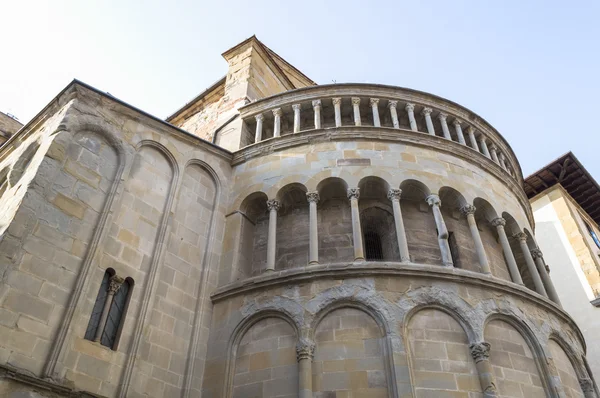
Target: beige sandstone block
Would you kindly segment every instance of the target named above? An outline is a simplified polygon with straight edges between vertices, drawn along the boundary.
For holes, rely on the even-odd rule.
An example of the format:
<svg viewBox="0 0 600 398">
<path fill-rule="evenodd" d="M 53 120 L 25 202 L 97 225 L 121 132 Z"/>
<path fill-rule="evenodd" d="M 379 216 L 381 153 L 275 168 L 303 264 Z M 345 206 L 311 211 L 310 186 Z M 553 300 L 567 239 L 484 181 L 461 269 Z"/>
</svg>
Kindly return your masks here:
<svg viewBox="0 0 600 398">
<path fill-rule="evenodd" d="M 57 207 L 67 214 L 78 218 L 83 219 L 85 214 L 86 206 L 60 193 L 57 193 L 56 197 L 53 202 Z"/>
</svg>

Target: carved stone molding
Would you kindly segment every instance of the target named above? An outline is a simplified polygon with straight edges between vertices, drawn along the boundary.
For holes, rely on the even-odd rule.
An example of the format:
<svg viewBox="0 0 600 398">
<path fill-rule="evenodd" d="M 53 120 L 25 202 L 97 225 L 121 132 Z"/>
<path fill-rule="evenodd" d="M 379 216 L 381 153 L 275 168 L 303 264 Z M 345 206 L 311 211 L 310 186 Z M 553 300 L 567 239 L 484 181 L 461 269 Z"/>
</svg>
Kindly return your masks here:
<svg viewBox="0 0 600 398">
<path fill-rule="evenodd" d="M 519 232 L 515 234 L 514 233 L 513 237 L 518 240 L 524 242 L 528 241 L 527 240 L 527 234 L 526 234 L 523 232 Z"/>
<path fill-rule="evenodd" d="M 398 101 L 396 100 L 390 100 L 388 103 L 388 107 L 391 108 L 396 108 L 397 106 Z"/>
<path fill-rule="evenodd" d="M 405 106 L 405 110 L 408 112 L 414 111 L 415 107 L 415 105 L 411 103 L 407 103 Z"/>
<path fill-rule="evenodd" d="M 461 121 L 459 119 L 455 118 L 452 123 L 453 123 L 454 126 L 459 126 L 461 125 Z"/>
<path fill-rule="evenodd" d="M 257 121 L 262 121 L 264 120 L 264 116 L 261 112 L 261 114 L 255 115 L 256 122 Z"/>
<path fill-rule="evenodd" d="M 332 98 L 332 101 L 333 105 L 340 105 L 342 100 L 342 99 L 338 97 L 339 98 Z"/>
<path fill-rule="evenodd" d="M 396 200 L 400 200 L 401 198 L 402 190 L 400 189 L 390 189 L 388 192 L 387 196 L 390 201 Z"/>
<path fill-rule="evenodd" d="M 441 112 L 438 115 L 438 119 L 439 117 L 440 121 L 446 121 L 446 120 L 448 116 L 448 114 Z"/>
<path fill-rule="evenodd" d="M 281 108 L 277 108 L 272 110 L 274 116 L 281 116 L 282 114 Z"/>
<path fill-rule="evenodd" d="M 502 226 L 503 228 L 506 224 L 506 220 L 504 218 L 500 217 L 496 218 L 491 221 L 492 226 L 496 227 L 498 226 Z"/>
<path fill-rule="evenodd" d="M 276 210 L 274 211 L 279 211 L 279 210 L 281 207 L 280 201 L 279 201 L 275 199 L 270 199 L 272 200 L 268 200 L 266 204 L 269 211 Z"/>
<path fill-rule="evenodd" d="M 489 359 L 491 345 L 486 342 L 480 342 L 474 343 L 469 345 L 470 352 L 472 356 L 476 363 Z"/>
<path fill-rule="evenodd" d="M 110 279 L 109 281 L 108 294 L 112 294 L 112 295 L 116 294 L 122 285 L 124 281 L 124 279 L 123 278 L 116 275 L 113 275 Z"/>
<path fill-rule="evenodd" d="M 434 109 L 430 108 L 427 107 L 423 109 L 421 113 L 425 116 L 429 115 L 434 111 L 432 110 Z"/>
<path fill-rule="evenodd" d="M 315 191 L 316 192 L 307 192 L 306 194 L 308 202 L 311 202 L 318 203 L 320 199 L 319 193 Z"/>
<path fill-rule="evenodd" d="M 476 207 L 472 205 L 466 205 L 460 208 L 461 213 L 468 216 L 469 215 L 475 214 L 476 210 Z"/>
<path fill-rule="evenodd" d="M 315 108 L 320 108 L 321 106 L 321 100 L 313 100 L 312 103 L 312 107 Z"/>
<path fill-rule="evenodd" d="M 539 258 L 543 258 L 543 254 L 541 250 L 538 248 L 530 250 L 530 252 L 533 258 L 535 259 Z"/>
<path fill-rule="evenodd" d="M 294 111 L 299 111 L 301 108 L 301 104 L 294 104 L 293 103 L 292 108 Z"/>
<path fill-rule="evenodd" d="M 297 343 L 296 348 L 297 360 L 298 362 L 304 359 L 308 359 L 312 360 L 314 356 L 314 352 L 315 344 L 311 341 L 304 339 L 302 339 Z"/>
<path fill-rule="evenodd" d="M 354 199 L 358 200 L 360 196 L 360 189 L 358 188 L 351 188 L 347 190 L 347 196 L 350 200 Z"/>
<path fill-rule="evenodd" d="M 436 194 L 432 194 L 428 196 L 427 197 L 425 200 L 428 204 L 430 206 L 437 206 L 437 207 L 441 206 L 441 201 L 440 197 Z"/>
<path fill-rule="evenodd" d="M 595 392 L 593 383 L 591 379 L 589 378 L 581 378 L 578 380 L 581 388 L 584 393 L 593 393 Z"/>
<path fill-rule="evenodd" d="M 352 97 L 351 100 L 353 105 L 359 105 L 361 101 L 362 100 L 358 97 Z"/>
<path fill-rule="evenodd" d="M 371 106 L 378 105 L 379 101 L 379 98 L 370 98 L 369 101 L 369 103 Z"/>
</svg>

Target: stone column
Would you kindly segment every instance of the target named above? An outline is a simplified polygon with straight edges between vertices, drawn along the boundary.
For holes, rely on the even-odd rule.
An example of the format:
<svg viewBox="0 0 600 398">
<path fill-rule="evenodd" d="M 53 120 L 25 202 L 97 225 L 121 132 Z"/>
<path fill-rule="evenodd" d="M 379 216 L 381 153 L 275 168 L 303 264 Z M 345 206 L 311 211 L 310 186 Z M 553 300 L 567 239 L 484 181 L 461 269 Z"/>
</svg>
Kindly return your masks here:
<svg viewBox="0 0 600 398">
<path fill-rule="evenodd" d="M 499 157 L 501 167 L 508 172 L 506 164 L 506 160 L 505 156 L 501 151 Z"/>
<path fill-rule="evenodd" d="M 314 123 L 315 129 L 321 129 L 321 100 L 313 100 L 312 103 L 314 114 Z"/>
<path fill-rule="evenodd" d="M 464 136 L 462 129 L 460 120 L 455 118 L 453 122 L 458 139 L 459 143 L 463 145 L 467 145 L 466 144 Z"/>
<path fill-rule="evenodd" d="M 482 272 L 486 274 L 491 274 L 489 263 L 481 237 L 476 222 L 475 218 L 475 214 L 476 208 L 472 205 L 466 205 L 461 208 L 461 212 L 466 215 L 468 223 L 474 243 L 476 251 L 481 268 Z"/>
<path fill-rule="evenodd" d="M 527 236 L 524 232 L 520 232 L 516 234 L 515 233 L 514 238 L 518 239 L 521 249 L 527 265 L 528 270 L 534 283 L 535 288 L 536 292 L 543 296 L 548 297 L 539 274 L 536 268 L 536 266 L 530 252 L 529 248 L 527 244 Z"/>
<path fill-rule="evenodd" d="M 277 108 L 272 110 L 274 117 L 274 137 L 280 137 L 281 133 L 281 117 L 282 113 L 281 108 Z"/>
<path fill-rule="evenodd" d="M 347 190 L 347 195 L 350 200 L 351 204 L 352 225 L 353 235 L 353 245 L 354 249 L 355 261 L 360 261 L 364 260 L 363 244 L 362 237 L 362 232 L 360 222 L 360 216 L 358 204 L 358 200 L 360 195 L 360 188 L 353 188 Z"/>
<path fill-rule="evenodd" d="M 441 205 L 441 200 L 437 194 L 430 194 L 426 199 L 426 201 L 432 209 L 436 225 L 438 232 L 438 241 L 440 248 L 442 260 L 444 266 L 453 266 L 452 258 L 448 242 L 448 231 L 443 218 L 440 207 Z"/>
<path fill-rule="evenodd" d="M 477 151 L 480 152 L 479 147 L 477 141 L 475 137 L 474 130 L 472 126 L 469 126 L 467 131 L 471 145 L 472 148 Z"/>
<path fill-rule="evenodd" d="M 267 239 L 267 260 L 266 271 L 275 271 L 276 249 L 277 218 L 277 213 L 280 208 L 280 201 L 273 199 L 267 201 L 267 205 L 269 212 L 268 241 Z"/>
<path fill-rule="evenodd" d="M 256 124 L 255 139 L 255 143 L 261 142 L 262 138 L 262 132 L 264 116 L 263 114 L 259 114 L 255 116 Z"/>
<path fill-rule="evenodd" d="M 124 279 L 116 275 L 110 276 L 107 296 L 104 305 L 100 320 L 97 327 L 96 333 L 94 338 L 94 342 L 100 342 L 103 331 L 104 331 L 108 316 L 113 300 L 114 296 L 118 291 L 122 285 Z"/>
<path fill-rule="evenodd" d="M 372 109 L 372 111 L 374 127 L 381 127 L 380 119 L 378 109 L 379 99 L 377 98 L 370 98 L 370 105 Z"/>
<path fill-rule="evenodd" d="M 435 136 L 435 131 L 431 117 L 431 113 L 434 111 L 430 108 L 424 108 L 422 112 L 422 115 L 424 115 L 426 123 L 427 130 L 429 134 Z"/>
<path fill-rule="evenodd" d="M 300 130 L 300 124 L 301 108 L 301 104 L 293 104 L 292 106 L 294 113 L 294 118 L 293 133 L 298 133 Z"/>
<path fill-rule="evenodd" d="M 397 129 L 399 128 L 399 122 L 397 112 L 397 101 L 391 99 L 388 103 L 388 107 L 390 112 L 391 120 L 392 118 L 393 127 Z"/>
<path fill-rule="evenodd" d="M 593 381 L 589 378 L 588 378 L 583 377 L 578 379 L 578 381 L 585 398 L 597 398 L 597 396 L 594 387 Z"/>
<path fill-rule="evenodd" d="M 538 248 L 531 250 L 531 254 L 536 264 L 537 268 L 549 297 L 555 303 L 560 306 L 561 303 L 552 281 L 546 269 L 546 266 L 543 257 L 543 252 Z"/>
<path fill-rule="evenodd" d="M 491 156 L 487 146 L 486 139 L 483 135 L 484 134 L 480 134 L 479 139 L 480 148 L 483 155 L 491 159 Z"/>
<path fill-rule="evenodd" d="M 479 377 L 480 383 L 484 397 L 496 397 L 497 393 L 496 382 L 492 366 L 489 360 L 490 350 L 490 344 L 486 342 L 477 342 L 469 345 L 470 352 L 475 362 Z"/>
<path fill-rule="evenodd" d="M 296 347 L 298 366 L 299 378 L 298 376 L 299 384 L 299 398 L 313 398 L 312 383 L 312 362 L 314 355 L 314 343 L 302 339 L 297 343 Z"/>
<path fill-rule="evenodd" d="M 449 140 L 453 140 L 452 139 L 448 126 L 447 121 L 447 116 L 449 116 L 445 113 L 441 112 L 438 114 L 438 118 L 441 124 L 444 137 Z"/>
<path fill-rule="evenodd" d="M 500 163 L 497 152 L 497 148 L 493 143 L 490 147 L 490 151 L 492 160 L 498 164 L 500 164 Z"/>
<path fill-rule="evenodd" d="M 409 251 L 407 241 L 403 219 L 401 210 L 400 201 L 402 190 L 400 189 L 390 189 L 388 192 L 388 198 L 392 203 L 393 212 L 395 224 L 397 238 L 401 261 L 406 262 L 410 261 Z"/>
<path fill-rule="evenodd" d="M 309 264 L 318 264 L 318 229 L 317 208 L 317 204 L 320 198 L 319 193 L 315 191 L 316 192 L 307 192 L 307 199 L 309 203 Z"/>
<path fill-rule="evenodd" d="M 417 123 L 415 118 L 414 111 L 415 105 L 410 103 L 406 103 L 405 109 L 407 112 L 409 120 L 411 130 L 417 132 L 418 130 Z"/>
<path fill-rule="evenodd" d="M 503 218 L 499 217 L 491 221 L 492 226 L 496 227 L 499 238 L 504 254 L 512 281 L 523 286 L 523 282 L 513 253 L 504 228 L 506 222 Z"/>
<path fill-rule="evenodd" d="M 335 119 L 335 123 L 336 127 L 341 127 L 342 125 L 341 112 L 341 98 L 332 98 L 332 102 L 334 106 Z"/>
<path fill-rule="evenodd" d="M 353 107 L 353 112 L 355 125 L 357 126 L 361 126 L 361 122 L 360 107 L 359 109 L 361 99 L 357 97 L 352 97 L 351 99 Z"/>
</svg>

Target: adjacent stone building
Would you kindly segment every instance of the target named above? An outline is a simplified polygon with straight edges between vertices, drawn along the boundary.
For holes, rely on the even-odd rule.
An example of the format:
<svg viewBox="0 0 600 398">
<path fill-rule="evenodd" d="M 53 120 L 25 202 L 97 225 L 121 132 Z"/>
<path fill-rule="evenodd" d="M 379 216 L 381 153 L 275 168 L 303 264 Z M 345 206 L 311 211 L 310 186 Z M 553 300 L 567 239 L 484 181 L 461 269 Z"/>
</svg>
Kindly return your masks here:
<svg viewBox="0 0 600 398">
<path fill-rule="evenodd" d="M 10 136 L 17 132 L 23 125 L 13 116 L 0 112 L 0 146 L 6 142 Z"/>
<path fill-rule="evenodd" d="M 569 152 L 540 169 L 525 179 L 525 191 L 530 198 L 536 225 L 536 238 L 552 269 L 551 278 L 554 283 L 562 305 L 579 325 L 588 343 L 588 355 L 590 368 L 594 374 L 600 373 L 600 345 L 596 337 L 600 335 L 600 279 L 600 230 L 598 226 L 600 222 L 600 186 L 578 160 L 573 153 Z"/>
<path fill-rule="evenodd" d="M 0 150 L 0 370 L 0 395 L 11 397 L 305 397 L 599 397 L 586 357 L 586 344 L 579 328 L 561 306 L 533 236 L 533 218 L 518 161 L 505 139 L 481 117 L 449 100 L 415 90 L 375 84 L 317 85 L 253 36 L 223 54 L 229 65 L 226 76 L 164 121 L 75 80 Z"/>
</svg>

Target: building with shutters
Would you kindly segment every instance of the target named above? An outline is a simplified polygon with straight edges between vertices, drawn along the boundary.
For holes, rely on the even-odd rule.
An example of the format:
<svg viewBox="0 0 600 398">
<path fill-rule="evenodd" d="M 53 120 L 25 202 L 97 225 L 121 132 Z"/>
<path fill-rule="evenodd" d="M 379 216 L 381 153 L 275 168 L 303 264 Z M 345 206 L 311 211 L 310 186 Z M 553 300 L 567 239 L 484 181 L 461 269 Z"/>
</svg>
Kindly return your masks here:
<svg viewBox="0 0 600 398">
<path fill-rule="evenodd" d="M 586 342 L 577 324 L 562 307 L 534 235 L 534 216 L 524 188 L 520 165 L 508 142 L 484 118 L 449 100 L 413 89 L 373 84 L 318 85 L 253 36 L 222 54 L 228 65 L 225 76 L 163 121 L 110 95 L 75 80 L 0 150 L 0 395 L 11 397 L 316 397 L 598 397 L 598 391 L 586 357 Z"/>
</svg>

